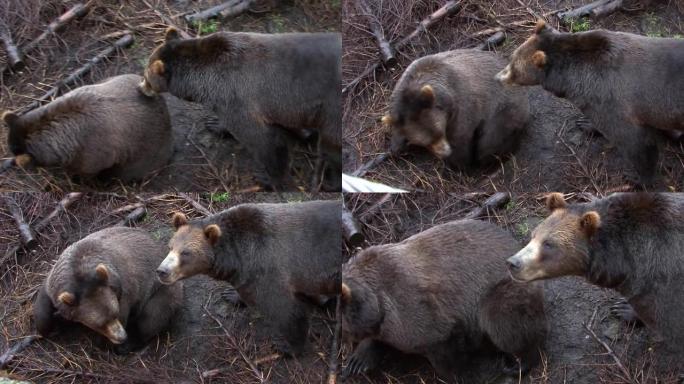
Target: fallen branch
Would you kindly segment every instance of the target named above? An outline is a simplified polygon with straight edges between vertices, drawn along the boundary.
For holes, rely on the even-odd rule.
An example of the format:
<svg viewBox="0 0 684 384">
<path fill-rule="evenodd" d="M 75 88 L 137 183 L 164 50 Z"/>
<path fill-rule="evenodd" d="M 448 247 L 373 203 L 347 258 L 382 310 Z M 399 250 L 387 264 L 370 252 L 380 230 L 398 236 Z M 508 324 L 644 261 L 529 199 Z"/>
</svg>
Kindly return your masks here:
<svg viewBox="0 0 684 384">
<path fill-rule="evenodd" d="M 386 39 L 383 33 L 381 25 L 376 16 L 373 15 L 370 8 L 365 0 L 356 0 L 356 5 L 360 12 L 364 14 L 368 22 L 371 32 L 375 39 L 379 49 L 381 59 L 384 65 L 389 68 L 396 66 L 397 62 L 392 46 Z"/>
<path fill-rule="evenodd" d="M 29 346 L 34 341 L 41 337 L 37 335 L 32 335 L 23 338 L 5 351 L 0 357 L 0 369 L 3 369 L 13 360 L 15 356 Z"/>
<path fill-rule="evenodd" d="M 558 12 L 557 17 L 563 22 L 567 24 L 575 20 L 585 17 L 597 18 L 605 16 L 616 11 L 621 8 L 623 4 L 623 0 L 598 0 L 586 5 L 564 12 Z"/>
<path fill-rule="evenodd" d="M 327 384 L 336 384 L 337 382 L 339 362 L 339 347 L 341 331 L 342 322 L 341 307 L 341 297 L 339 294 L 337 297 L 336 310 L 336 319 L 335 328 L 332 345 L 331 345 Z"/>
<path fill-rule="evenodd" d="M 220 16 L 225 18 L 237 15 L 249 9 L 254 0 L 231 0 L 226 2 L 196 13 L 184 16 L 184 19 L 189 23 L 197 22 Z"/>
<path fill-rule="evenodd" d="M 496 32 L 475 48 L 481 50 L 485 51 L 489 51 L 493 48 L 500 45 L 504 42 L 506 37 L 503 31 Z"/>
<path fill-rule="evenodd" d="M 194 36 L 191 35 L 183 29 L 178 26 L 173 20 L 165 15 L 157 9 L 150 4 L 147 0 L 143 0 L 144 4 L 146 4 L 167 26 L 172 27 L 177 30 L 182 38 L 185 39 L 193 38 Z"/>
<path fill-rule="evenodd" d="M 497 192 L 488 198 L 481 206 L 477 207 L 464 216 L 464 219 L 478 219 L 489 214 L 490 211 L 493 211 L 503 206 L 509 202 L 511 198 L 510 194 L 506 192 Z"/>
<path fill-rule="evenodd" d="M 588 322 L 584 324 L 584 327 L 591 336 L 596 341 L 604 348 L 608 355 L 612 357 L 618 367 L 623 374 L 625 379 L 630 383 L 634 383 L 636 384 L 636 380 L 632 377 L 628 369 L 624 366 L 620 360 L 609 345 L 604 341 L 600 339 L 592 329 L 594 320 L 597 314 L 597 308 L 595 308 L 591 317 Z"/>
<path fill-rule="evenodd" d="M 248 365 L 259 382 L 264 383 L 265 379 L 263 373 L 259 370 L 257 366 L 245 353 L 239 345 L 232 334 L 228 331 L 219 319 L 209 310 L 205 304 L 203 307 L 204 310 L 219 326 L 221 328 L 228 339 L 232 347 L 237 350 L 242 358 Z M 212 299 L 210 295 L 208 302 Z"/>
<path fill-rule="evenodd" d="M 7 55 L 7 67 L 15 71 L 22 69 L 26 65 L 23 61 L 23 56 L 21 52 L 14 42 L 8 27 L 5 25 L 0 26 L 0 40 L 2 40 L 5 51 Z"/>
<path fill-rule="evenodd" d="M 408 35 L 400 40 L 393 46 L 395 51 L 398 51 L 408 44 L 412 40 L 441 20 L 459 10 L 461 2 L 452 0 L 447 2 L 447 3 L 419 23 L 418 27 Z M 342 95 L 354 87 L 365 78 L 376 71 L 377 69 L 382 67 L 382 61 L 377 61 L 365 70 L 342 89 Z"/>
<path fill-rule="evenodd" d="M 346 242 L 349 246 L 353 248 L 360 247 L 363 243 L 365 241 L 365 237 L 362 232 L 359 222 L 355 219 L 350 211 L 343 207 L 341 220 L 343 235 Z"/>
<path fill-rule="evenodd" d="M 394 194 L 387 193 L 382 195 L 382 197 L 364 212 L 363 213 L 360 217 L 360 221 L 365 221 L 365 218 L 372 214 L 377 210 L 385 203 L 390 200 L 393 196 L 397 196 Z"/>
<path fill-rule="evenodd" d="M 129 227 L 143 219 L 146 214 L 146 210 L 144 206 L 142 206 L 135 209 L 124 218 L 118 222 L 115 226 L 125 226 Z"/>
<path fill-rule="evenodd" d="M 389 153 L 382 153 L 365 163 L 356 170 L 352 172 L 352 176 L 359 177 L 363 176 L 370 170 L 374 168 L 391 156 Z"/>
<path fill-rule="evenodd" d="M 57 96 L 60 91 L 73 84 L 84 75 L 90 72 L 94 66 L 103 61 L 118 50 L 130 46 L 134 40 L 132 35 L 127 34 L 117 40 L 109 47 L 102 51 L 68 76 L 65 79 L 58 82 L 50 90 L 30 104 L 20 109 L 25 112 L 29 111 L 39 106 L 44 101 Z"/>
<path fill-rule="evenodd" d="M 202 214 L 206 216 L 210 216 L 212 213 L 198 202 L 192 198 L 186 193 L 180 192 L 178 195 L 188 202 L 194 208 L 202 213 Z"/>
<path fill-rule="evenodd" d="M 18 228 L 20 233 L 21 241 L 22 245 L 28 250 L 34 249 L 38 244 L 38 243 L 29 224 L 25 221 L 23 214 L 19 205 L 15 200 L 8 195 L 4 196 L 4 201 Z"/>
</svg>

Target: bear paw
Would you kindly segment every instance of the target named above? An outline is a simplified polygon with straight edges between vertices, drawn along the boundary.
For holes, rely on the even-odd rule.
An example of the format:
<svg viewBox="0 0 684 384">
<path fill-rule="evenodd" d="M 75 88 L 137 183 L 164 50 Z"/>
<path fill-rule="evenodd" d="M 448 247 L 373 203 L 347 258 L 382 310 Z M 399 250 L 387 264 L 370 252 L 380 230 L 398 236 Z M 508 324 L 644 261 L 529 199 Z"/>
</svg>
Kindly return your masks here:
<svg viewBox="0 0 684 384">
<path fill-rule="evenodd" d="M 342 373 L 342 378 L 347 378 L 356 375 L 365 374 L 374 370 L 379 364 L 382 356 L 378 354 L 371 348 L 357 348 L 349 359 L 347 364 Z"/>
<path fill-rule="evenodd" d="M 609 307 L 611 315 L 621 320 L 630 324 L 642 324 L 636 313 L 631 305 L 624 299 L 618 299 Z"/>
<path fill-rule="evenodd" d="M 241 299 L 238 292 L 237 291 L 234 287 L 230 286 L 222 291 L 220 295 L 222 299 L 236 306 L 241 307 L 245 307 L 245 304 Z"/>
</svg>

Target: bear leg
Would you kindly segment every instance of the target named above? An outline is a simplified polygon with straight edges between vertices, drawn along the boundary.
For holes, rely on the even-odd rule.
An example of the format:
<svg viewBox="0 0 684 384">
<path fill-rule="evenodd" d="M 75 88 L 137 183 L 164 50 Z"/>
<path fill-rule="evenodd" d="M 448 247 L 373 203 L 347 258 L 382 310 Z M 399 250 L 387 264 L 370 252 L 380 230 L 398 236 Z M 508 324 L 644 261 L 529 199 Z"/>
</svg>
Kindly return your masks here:
<svg viewBox="0 0 684 384">
<path fill-rule="evenodd" d="M 55 327 L 56 319 L 55 315 L 56 309 L 47 293 L 44 285 L 40 287 L 37 297 L 33 305 L 33 315 L 36 328 L 39 334 L 46 337 Z"/>
<path fill-rule="evenodd" d="M 168 328 L 174 315 L 182 302 L 182 285 L 177 283 L 169 286 L 161 286 L 149 299 L 142 310 L 134 319 L 130 319 L 127 331 L 129 333 L 128 339 L 125 343 L 115 347 L 115 351 L 123 353 L 142 348 L 145 345 L 153 338 Z"/>
<path fill-rule="evenodd" d="M 371 339 L 363 339 L 357 346 L 348 361 L 346 366 L 342 372 L 342 377 L 347 378 L 351 376 L 368 373 L 376 369 L 377 368 L 387 352 L 388 347 L 386 345 L 379 341 Z"/>
<path fill-rule="evenodd" d="M 462 353 L 460 353 L 447 345 L 442 346 L 436 346 L 430 349 L 430 351 L 425 355 L 435 370 L 441 380 L 448 383 L 456 383 L 456 368 L 461 366 L 465 360 Z"/>
<path fill-rule="evenodd" d="M 627 323 L 637 325 L 643 325 L 643 322 L 639 318 L 636 312 L 632 306 L 623 298 L 622 298 L 615 301 L 610 307 L 610 312 L 613 316 L 618 318 Z"/>
<path fill-rule="evenodd" d="M 307 309 L 305 304 L 295 301 L 289 301 L 288 305 L 273 306 L 270 311 L 262 311 L 267 317 L 272 325 L 275 332 L 274 337 L 275 348 L 287 357 L 292 357 L 301 355 L 305 350 L 309 327 L 309 318 Z"/>
<path fill-rule="evenodd" d="M 614 146 L 617 147 L 623 158 L 627 162 L 632 166 L 633 172 L 627 172 L 628 178 L 641 186 L 652 187 L 658 178 L 656 174 L 657 165 L 659 158 L 659 147 L 658 138 L 653 130 L 635 125 L 625 121 L 617 120 L 611 130 L 604 130 Z"/>
</svg>

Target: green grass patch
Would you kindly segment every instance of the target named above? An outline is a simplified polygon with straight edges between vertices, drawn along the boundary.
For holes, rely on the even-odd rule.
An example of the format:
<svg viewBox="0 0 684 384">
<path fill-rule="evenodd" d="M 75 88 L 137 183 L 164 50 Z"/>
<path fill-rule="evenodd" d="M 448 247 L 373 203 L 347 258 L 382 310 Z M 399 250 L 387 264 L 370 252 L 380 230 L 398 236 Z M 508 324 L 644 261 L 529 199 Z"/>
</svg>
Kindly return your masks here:
<svg viewBox="0 0 684 384">
<path fill-rule="evenodd" d="M 582 32 L 587 31 L 591 29 L 591 25 L 589 19 L 583 18 L 582 19 L 576 20 L 572 20 L 570 27 L 570 31 L 574 33 L 575 32 Z"/>
<path fill-rule="evenodd" d="M 197 31 L 199 35 L 205 35 L 217 32 L 219 29 L 219 22 L 216 20 L 211 20 L 205 21 L 197 20 L 192 22 L 193 28 Z"/>
<path fill-rule="evenodd" d="M 212 193 L 210 196 L 210 200 L 213 202 L 217 202 L 221 203 L 226 202 L 230 199 L 230 193 L 228 192 L 223 192 L 221 193 Z"/>
</svg>

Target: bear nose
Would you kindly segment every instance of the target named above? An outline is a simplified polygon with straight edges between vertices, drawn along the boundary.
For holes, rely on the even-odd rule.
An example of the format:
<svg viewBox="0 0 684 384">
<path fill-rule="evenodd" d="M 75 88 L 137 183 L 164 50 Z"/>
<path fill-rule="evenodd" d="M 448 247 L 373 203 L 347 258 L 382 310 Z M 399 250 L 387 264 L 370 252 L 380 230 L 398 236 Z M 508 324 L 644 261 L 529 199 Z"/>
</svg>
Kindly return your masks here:
<svg viewBox="0 0 684 384">
<path fill-rule="evenodd" d="M 517 271 L 521 269 L 522 265 L 522 263 L 520 259 L 516 257 L 511 257 L 507 259 L 508 268 L 512 271 Z"/>
<path fill-rule="evenodd" d="M 168 276 L 169 278 L 169 273 L 167 270 L 160 268 L 159 267 L 156 271 L 159 278 L 162 279 L 166 279 Z"/>
</svg>

